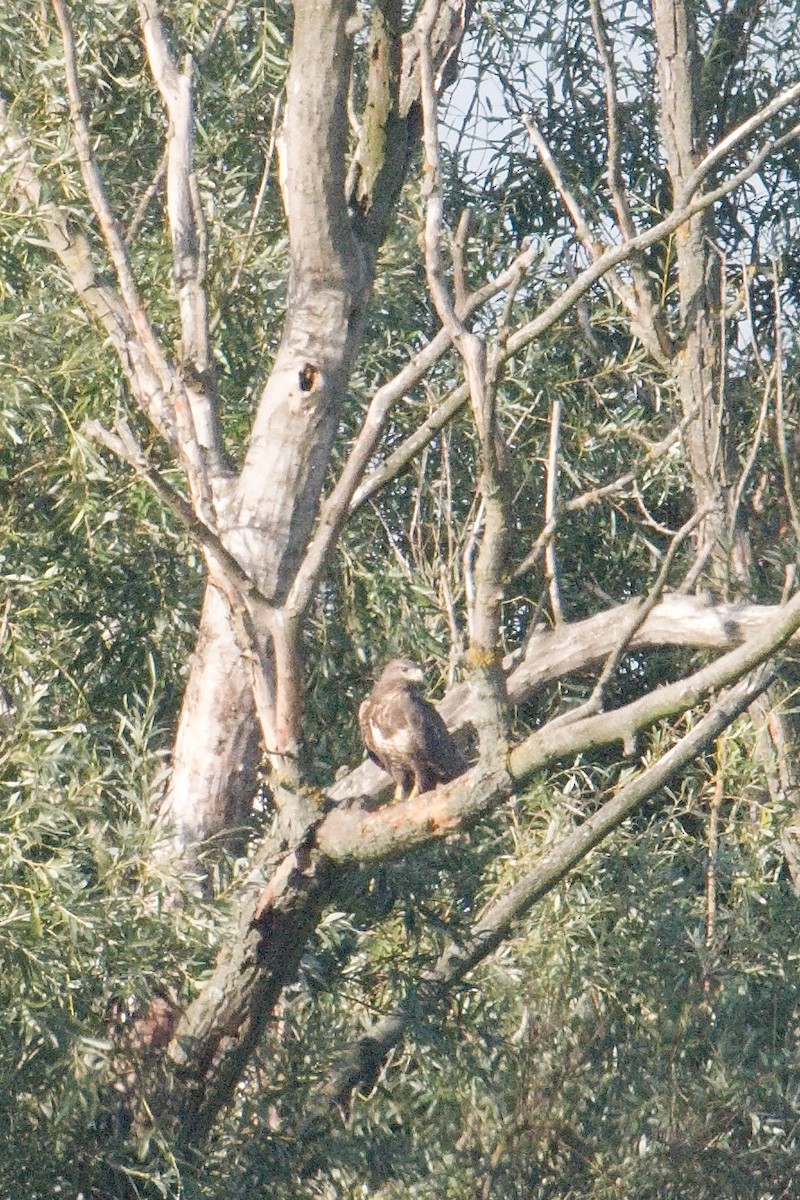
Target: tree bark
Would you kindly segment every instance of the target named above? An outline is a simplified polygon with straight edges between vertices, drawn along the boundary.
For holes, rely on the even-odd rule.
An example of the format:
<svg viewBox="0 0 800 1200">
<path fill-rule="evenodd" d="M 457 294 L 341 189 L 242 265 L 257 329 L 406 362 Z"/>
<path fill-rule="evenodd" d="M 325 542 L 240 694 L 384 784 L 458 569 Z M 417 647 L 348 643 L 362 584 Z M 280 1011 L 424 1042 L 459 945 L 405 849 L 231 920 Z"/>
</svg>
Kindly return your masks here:
<svg viewBox="0 0 800 1200">
<path fill-rule="evenodd" d="M 699 534 L 700 545 L 712 549 L 718 572 L 725 561 L 729 530 L 726 428 L 721 395 L 720 290 L 718 264 L 711 245 L 714 234 L 712 213 L 706 212 L 695 215 L 674 233 L 679 303 L 677 349 L 672 359 L 672 369 L 684 416 L 697 413 L 685 432 L 688 462 L 698 509 L 710 509 Z M 658 48 L 658 73 L 661 107 L 661 125 L 674 204 L 679 204 L 691 177 L 706 150 L 703 133 L 705 122 L 701 107 L 698 54 L 693 16 L 685 0 L 654 0 L 652 5 Z"/>
</svg>

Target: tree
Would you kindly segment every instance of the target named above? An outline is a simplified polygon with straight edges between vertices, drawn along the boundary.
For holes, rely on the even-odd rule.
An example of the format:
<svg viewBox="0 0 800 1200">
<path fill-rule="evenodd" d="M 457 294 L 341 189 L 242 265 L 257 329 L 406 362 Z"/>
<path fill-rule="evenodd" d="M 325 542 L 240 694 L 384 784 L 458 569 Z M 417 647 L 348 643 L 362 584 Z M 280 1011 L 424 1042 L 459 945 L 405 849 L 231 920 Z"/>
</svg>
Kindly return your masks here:
<svg viewBox="0 0 800 1200">
<path fill-rule="evenodd" d="M 465 915 L 409 986 L 380 988 L 379 1015 L 334 1054 L 320 1095 L 275 1116 L 274 1165 L 283 1139 L 309 1135 L 378 1076 L 421 1012 L 437 1012 L 537 904 L 624 822 L 697 775 L 745 711 L 768 732 L 753 744 L 776 800 L 792 803 L 788 648 L 800 625 L 792 574 L 799 531 L 793 488 L 791 342 L 784 315 L 796 302 L 791 254 L 782 265 L 770 213 L 779 208 L 790 246 L 797 222 L 789 187 L 799 86 L 787 65 L 794 19 L 765 5 L 694 9 L 682 0 L 654 0 L 647 29 L 625 6 L 558 5 L 534 15 L 512 4 L 296 2 L 293 7 L 183 5 L 167 18 L 152 1 L 80 9 L 55 0 L 33 13 L 12 4 L 3 19 L 7 338 L 23 366 L 5 413 L 15 518 L 30 527 L 29 576 L 42 591 L 42 527 L 67 508 L 69 536 L 82 527 L 86 606 L 106 595 L 102 618 L 60 624 L 54 654 L 60 684 L 39 714 L 20 572 L 8 595 L 4 643 L 19 720 L 6 778 L 15 798 L 56 785 L 60 727 L 99 722 L 90 754 L 71 765 L 74 854 L 55 819 L 74 898 L 136 812 L 136 879 L 113 876 L 135 899 L 129 923 L 152 953 L 160 936 L 183 976 L 159 981 L 156 956 L 135 1007 L 119 994 L 119 950 L 103 966 L 112 977 L 82 1015 L 96 1031 L 101 997 L 117 1116 L 109 1134 L 98 1089 L 86 1191 L 134 1186 L 127 1134 L 196 1153 L 229 1109 L 263 1123 L 251 1066 L 276 1013 L 292 1011 L 298 974 L 313 988 L 308 946 L 340 909 L 358 910 L 359 928 L 392 927 L 381 873 L 478 829 L 450 886 Z M 357 757 L 355 707 L 381 660 L 400 650 L 432 657 L 450 685 L 441 712 L 468 747 L 472 768 L 449 786 L 403 801 L 377 804 L 387 780 L 369 763 L 335 779 Z M 565 770 L 581 814 L 538 856 L 520 851 L 502 874 L 493 848 L 507 813 L 556 802 Z M 19 434 L 43 367 L 54 399 L 42 406 L 49 436 L 70 447 L 68 463 Z M 152 845 L 163 828 L 207 898 L 180 887 Z M 494 128 L 476 108 L 484 82 L 502 111 L 497 137 L 484 155 L 469 144 Z M 111 734 L 132 671 L 151 698 Z M 149 623 L 168 612 L 158 663 L 144 651 Z M 48 729 L 49 767 L 25 757 L 34 730 Z M 160 740 L 156 717 L 172 731 L 168 773 L 156 776 Z M 120 562 L 149 552 L 153 569 L 135 568 L 134 604 Z M 709 868 L 706 937 L 713 958 L 716 893 Z M 47 836 L 19 860 L 53 864 Z M 109 560 L 114 593 L 90 580 Z M 438 112 L 456 81 L 446 136 Z M 125 773 L 118 764 L 125 739 L 138 750 Z M 196 596 L 199 615 L 193 654 L 187 642 Z M 105 825 L 83 797 L 101 793 Z M 119 901 L 103 910 L 107 929 L 119 918 Z M 57 626 L 40 608 L 28 625 Z M 22 63 L 42 61 L 33 86 Z M 214 970 L 200 964 L 223 941 Z M 106 661 L 121 646 L 129 667 Z M 245 856 L 228 869 L 221 849 Z M 737 723 L 737 746 L 755 736 Z"/>
</svg>

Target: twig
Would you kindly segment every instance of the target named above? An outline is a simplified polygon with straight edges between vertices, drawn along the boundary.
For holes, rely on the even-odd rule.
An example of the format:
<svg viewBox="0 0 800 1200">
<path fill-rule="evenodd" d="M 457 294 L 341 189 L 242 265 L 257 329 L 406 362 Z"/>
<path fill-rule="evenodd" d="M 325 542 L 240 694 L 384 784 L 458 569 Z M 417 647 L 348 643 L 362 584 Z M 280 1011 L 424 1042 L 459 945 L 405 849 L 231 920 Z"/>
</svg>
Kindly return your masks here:
<svg viewBox="0 0 800 1200">
<path fill-rule="evenodd" d="M 756 428 L 748 456 L 739 477 L 730 511 L 729 522 L 730 534 L 732 539 L 735 529 L 739 511 L 746 486 L 757 457 L 766 424 L 771 389 L 778 372 L 779 352 L 779 347 L 776 346 L 776 356 L 773 368 L 766 379 Z"/>
<path fill-rule="evenodd" d="M 132 317 L 121 295 L 101 275 L 95 264 L 88 238 L 65 211 L 49 200 L 43 200 L 43 184 L 33 168 L 28 144 L 10 122 L 5 104 L 0 97 L 0 131 L 3 151 L 13 166 L 11 189 L 21 205 L 32 209 L 51 247 L 64 269 L 77 296 L 87 311 L 105 331 L 118 357 L 122 371 L 129 382 L 134 396 L 158 432 L 171 447 L 177 448 L 178 440 L 169 392 L 165 392 L 162 380 L 153 368 L 151 360 L 138 334 Z"/>
<path fill-rule="evenodd" d="M 552 406 L 547 465 L 545 497 L 545 527 L 551 525 L 555 533 L 558 492 L 558 465 L 563 402 L 560 396 L 555 396 Z M 564 619 L 560 596 L 557 561 L 553 536 L 546 541 L 545 554 L 545 570 L 553 617 L 556 624 L 562 623 Z"/>
<path fill-rule="evenodd" d="M 631 486 L 632 495 L 646 525 L 655 532 L 666 537 L 673 537 L 677 531 L 657 520 L 650 511 L 646 504 L 637 480 Z"/>
<path fill-rule="evenodd" d="M 724 791 L 724 743 L 721 736 L 716 741 L 716 768 L 709 809 L 708 822 L 706 868 L 706 913 L 705 944 L 707 959 L 703 979 L 703 988 L 705 993 L 710 993 L 712 985 L 712 964 L 716 941 L 717 887 L 717 876 L 720 810 Z"/>
<path fill-rule="evenodd" d="M 679 587 L 678 592 L 682 594 L 687 594 L 691 593 L 704 571 L 707 564 L 714 553 L 715 545 L 713 538 L 707 540 L 700 546 L 694 563 Z"/>
<path fill-rule="evenodd" d="M 153 198 L 158 191 L 166 176 L 167 171 L 169 151 L 166 147 L 150 183 L 140 198 L 123 239 L 126 247 L 129 250 L 137 236 L 146 216 L 147 210 Z"/>
<path fill-rule="evenodd" d="M 790 466 L 787 444 L 785 421 L 784 394 L 782 316 L 781 298 L 776 272 L 773 281 L 773 292 L 775 308 L 776 428 L 776 434 L 782 470 L 785 492 L 796 543 L 800 545 L 800 517 L 793 482 L 793 473 Z"/>
<path fill-rule="evenodd" d="M 274 103 L 270 131 L 270 136 L 262 175 L 239 259 L 228 291 L 229 295 L 237 290 L 250 249 L 269 180 L 277 141 L 277 129 L 281 111 L 281 96 L 277 95 Z"/>
<path fill-rule="evenodd" d="M 696 418 L 697 413 L 697 409 L 685 416 L 665 438 L 651 446 L 636 471 L 627 472 L 609 483 L 589 490 L 562 503 L 540 532 L 532 549 L 525 558 L 513 572 L 512 578 L 517 579 L 533 567 L 554 533 L 561 517 L 564 513 L 583 511 L 593 506 L 608 496 L 622 491 L 636 482 L 639 471 L 648 464 L 663 456 L 682 435 L 688 423 Z"/>
<path fill-rule="evenodd" d="M 203 48 L 198 57 L 198 66 L 202 68 L 213 50 L 225 24 L 241 0 L 228 0 L 218 14 Z"/>
</svg>

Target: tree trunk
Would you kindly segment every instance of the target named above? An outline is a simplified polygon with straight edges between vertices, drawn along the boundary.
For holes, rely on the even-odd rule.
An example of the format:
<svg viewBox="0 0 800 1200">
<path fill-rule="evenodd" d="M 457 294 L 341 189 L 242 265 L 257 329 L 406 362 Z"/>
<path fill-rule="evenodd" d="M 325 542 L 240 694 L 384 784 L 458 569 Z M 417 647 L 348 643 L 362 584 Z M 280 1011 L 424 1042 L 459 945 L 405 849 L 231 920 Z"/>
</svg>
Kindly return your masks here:
<svg viewBox="0 0 800 1200">
<path fill-rule="evenodd" d="M 271 604 L 279 605 L 286 596 L 316 515 L 342 394 L 360 338 L 369 280 L 364 257 L 350 229 L 345 202 L 346 103 L 353 43 L 345 28 L 352 9 L 351 0 L 297 0 L 282 149 L 282 183 L 292 251 L 287 323 L 275 364 L 260 401 L 244 465 L 225 510 L 217 514 L 223 541 Z M 197 644 L 176 737 L 171 784 L 164 809 L 182 846 L 190 846 L 244 821 L 255 793 L 261 749 L 250 672 L 234 630 L 227 602 L 210 582 L 203 607 Z M 280 722 L 276 705 L 271 754 L 295 754 L 299 741 L 299 710 L 295 703 L 289 725 Z M 275 670 L 264 627 L 259 629 L 264 659 Z M 279 680 L 273 677 L 271 691 L 275 706 Z"/>
<path fill-rule="evenodd" d="M 253 615 L 269 708 L 258 729 L 252 689 L 252 669 L 230 613 L 213 583 L 209 585 L 175 744 L 172 779 L 164 807 L 181 846 L 190 847 L 244 821 L 255 792 L 261 752 L 265 750 L 277 784 L 298 782 L 303 686 L 298 640 L 303 612 L 287 610 L 286 603 L 314 525 L 344 391 L 362 340 L 366 304 L 372 284 L 377 250 L 391 223 L 408 163 L 410 146 L 419 133 L 419 47 L 415 26 L 403 37 L 397 0 L 386 0 L 376 11 L 370 45 L 365 115 L 347 189 L 348 101 L 353 41 L 348 29 L 354 0 L 297 1 L 281 150 L 281 181 L 291 248 L 291 270 L 285 331 L 272 371 L 260 400 L 243 469 L 216 516 L 223 543 L 258 587 L 263 602 Z M 426 0 L 422 14 L 433 18 L 431 50 L 440 89 L 463 36 L 471 5 L 452 0 Z"/>
</svg>

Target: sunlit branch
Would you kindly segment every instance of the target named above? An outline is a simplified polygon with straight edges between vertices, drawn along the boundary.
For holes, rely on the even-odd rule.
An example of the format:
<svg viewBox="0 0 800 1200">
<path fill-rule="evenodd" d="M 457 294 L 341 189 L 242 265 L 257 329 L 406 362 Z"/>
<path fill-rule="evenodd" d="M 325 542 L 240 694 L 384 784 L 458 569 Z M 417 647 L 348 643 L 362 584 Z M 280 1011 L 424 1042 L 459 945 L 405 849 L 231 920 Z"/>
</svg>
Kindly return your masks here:
<svg viewBox="0 0 800 1200">
<path fill-rule="evenodd" d="M 607 658 L 607 648 L 617 642 L 636 617 L 642 601 L 636 598 L 579 621 L 563 624 L 557 629 L 532 627 L 524 647 L 506 656 L 503 663 L 509 704 L 518 706 L 533 697 L 550 683 L 599 668 Z M 774 631 L 786 610 L 779 606 L 715 603 L 707 597 L 680 592 L 666 593 L 630 639 L 629 651 L 644 647 L 685 647 L 707 651 L 730 651 Z M 329 787 L 326 792 L 337 805 L 359 797 L 378 795 L 385 786 L 385 778 L 374 764 L 366 762 Z M 453 689 L 437 707 L 450 729 L 455 731 L 472 722 L 471 686 L 462 683 Z M 610 714 L 609 732 L 621 741 L 632 740 L 637 730 L 625 732 L 623 714 L 618 710 Z"/>
<path fill-rule="evenodd" d="M 480 452 L 481 472 L 479 486 L 483 516 L 483 529 L 474 569 L 474 595 L 468 607 L 469 646 L 474 683 L 479 752 L 484 763 L 504 755 L 507 712 L 500 661 L 499 634 L 503 599 L 507 530 L 502 472 L 497 452 L 496 410 L 497 354 L 489 372 L 486 343 L 461 322 L 446 286 L 441 251 L 443 224 L 443 206 L 439 156 L 438 119 L 431 44 L 432 25 L 420 23 L 420 87 L 423 117 L 424 177 L 423 192 L 427 199 L 424 239 L 426 278 L 436 311 L 464 364 Z M 460 254 L 457 278 L 463 292 L 463 258 Z M 462 246 L 467 234 L 468 223 L 463 221 L 459 229 Z"/>
<path fill-rule="evenodd" d="M 621 133 L 616 66 L 612 47 L 601 6 L 601 0 L 589 0 L 593 30 L 604 73 L 607 122 L 607 176 L 612 203 L 621 235 L 631 241 L 637 234 L 623 180 L 621 166 Z M 635 330 L 654 355 L 657 361 L 668 363 L 672 350 L 664 326 L 660 307 L 656 300 L 650 280 L 639 256 L 633 253 L 629 262 L 633 284 L 632 295 Z"/>
<path fill-rule="evenodd" d="M 794 485 L 794 473 L 790 465 L 787 444 L 785 417 L 783 356 L 783 318 L 779 283 L 776 275 L 773 280 L 773 293 L 775 308 L 775 355 L 776 377 L 776 435 L 786 497 L 793 529 L 798 546 L 800 544 L 800 518 Z"/>
<path fill-rule="evenodd" d="M 167 202 L 174 271 L 180 311 L 185 388 L 189 408 L 181 446 L 190 476 L 193 498 L 209 524 L 213 521 L 213 482 L 224 470 L 218 415 L 218 404 L 209 339 L 208 314 L 203 256 L 204 220 L 193 175 L 193 65 L 189 59 L 183 72 L 178 70 L 171 56 L 161 18 L 155 0 L 139 0 L 140 20 L 152 74 L 169 114 L 167 186 Z"/>
<path fill-rule="evenodd" d="M 135 240 L 144 221 L 150 204 L 166 177 L 170 147 L 166 147 L 150 182 L 138 202 L 125 235 L 125 244 L 129 248 Z M 227 4 L 218 14 L 208 38 L 197 59 L 198 67 L 202 68 L 217 42 L 227 20 L 241 0 L 228 0 Z"/>
<path fill-rule="evenodd" d="M 532 143 L 574 225 L 577 236 L 592 261 L 598 261 L 602 255 L 604 246 L 594 235 L 580 206 L 568 187 L 545 139 L 535 122 L 525 114 L 523 120 Z M 607 274 L 607 282 L 629 314 L 632 329 L 655 359 L 663 365 L 669 360 L 657 336 L 652 311 L 643 312 L 642 297 L 624 281 L 616 270 L 610 269 Z M 627 227 L 620 227 L 624 237 L 633 238 L 636 232 L 630 222 Z M 632 265 L 638 256 L 632 251 L 630 257 Z"/>
<path fill-rule="evenodd" d="M 563 402 L 560 396 L 555 396 L 552 405 L 546 476 L 545 499 L 545 527 L 552 527 L 555 532 L 558 495 L 559 455 Z M 545 547 L 545 571 L 553 618 L 556 624 L 562 623 L 564 619 L 560 595 L 557 560 L 553 535 L 547 541 Z"/>
<path fill-rule="evenodd" d="M 677 551 L 694 530 L 708 515 L 711 507 L 707 506 L 694 513 L 674 537 L 665 555 L 658 574 L 646 597 L 633 608 L 604 664 L 588 699 L 576 708 L 566 712 L 549 723 L 550 728 L 559 723 L 568 723 L 601 711 L 604 703 L 605 690 L 624 655 L 630 646 L 633 639 L 662 598 Z"/>
<path fill-rule="evenodd" d="M 28 143 L 10 123 L 5 105 L 0 98 L 0 131 L 4 150 L 12 167 L 11 193 L 23 207 L 32 210 L 54 254 L 61 264 L 77 296 L 88 312 L 105 331 L 118 357 L 121 367 L 134 395 L 151 422 L 168 444 L 174 448 L 178 442 L 173 407 L 139 337 L 128 309 L 119 293 L 104 280 L 95 264 L 87 236 L 79 230 L 63 209 L 43 197 L 43 183 L 32 167 Z"/>
<path fill-rule="evenodd" d="M 110 260 L 115 272 L 123 301 L 137 335 L 166 395 L 170 393 L 174 382 L 168 366 L 141 302 L 131 269 L 126 248 L 116 219 L 111 209 L 95 158 L 89 129 L 85 114 L 77 67 L 75 41 L 68 9 L 64 0 L 51 0 L 61 33 L 65 62 L 65 77 L 70 103 L 70 115 L 75 146 L 87 196 L 99 224 Z"/>
</svg>

